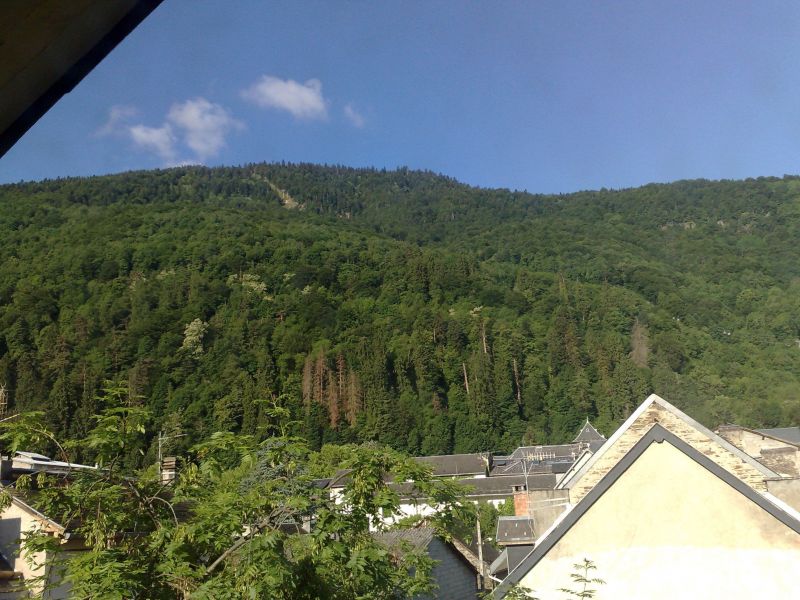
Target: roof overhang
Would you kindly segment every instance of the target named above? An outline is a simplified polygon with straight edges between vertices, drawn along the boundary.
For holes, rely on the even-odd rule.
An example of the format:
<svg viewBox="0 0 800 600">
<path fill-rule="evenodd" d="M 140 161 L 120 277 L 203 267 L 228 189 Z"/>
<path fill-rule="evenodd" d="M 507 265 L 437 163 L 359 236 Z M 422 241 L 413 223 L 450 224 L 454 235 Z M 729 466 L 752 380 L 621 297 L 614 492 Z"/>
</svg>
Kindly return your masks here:
<svg viewBox="0 0 800 600">
<path fill-rule="evenodd" d="M 0 4 L 0 158 L 63 96 L 68 93 L 134 29 L 160 4 L 162 0 L 3 0 Z"/>
</svg>

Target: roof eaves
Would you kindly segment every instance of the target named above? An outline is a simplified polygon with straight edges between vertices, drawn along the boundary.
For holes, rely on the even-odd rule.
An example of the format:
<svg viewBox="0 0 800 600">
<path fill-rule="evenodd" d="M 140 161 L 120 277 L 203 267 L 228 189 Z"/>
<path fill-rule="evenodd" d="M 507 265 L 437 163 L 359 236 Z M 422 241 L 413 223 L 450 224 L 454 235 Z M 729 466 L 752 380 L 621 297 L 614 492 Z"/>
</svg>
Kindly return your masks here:
<svg viewBox="0 0 800 600">
<path fill-rule="evenodd" d="M 593 453 L 590 449 L 586 449 L 582 454 L 578 456 L 573 464 L 557 481 L 555 489 L 566 489 L 571 479 L 575 476 L 591 457 Z"/>
<path fill-rule="evenodd" d="M 760 434 L 765 434 L 783 442 L 787 442 L 794 445 L 800 445 L 800 427 L 780 427 L 778 428 L 768 428 L 759 430 L 755 430 Z M 790 431 L 791 435 L 787 435 Z"/>
<path fill-rule="evenodd" d="M 652 404 L 657 404 L 692 427 L 699 431 L 724 448 L 757 470 L 766 477 L 776 477 L 778 474 L 715 433 L 691 417 L 656 394 L 651 394 L 607 440 L 581 468 L 569 479 L 569 483 L 573 484 L 579 480 L 619 439 Z M 563 479 L 555 489 L 564 489 L 567 483 Z"/>
<path fill-rule="evenodd" d="M 459 555 L 461 559 L 469 565 L 476 573 L 480 573 L 481 569 L 481 562 L 478 556 L 462 541 L 455 537 L 452 537 L 445 542 Z M 490 565 L 485 561 L 483 561 L 483 572 L 488 574 Z"/>
<path fill-rule="evenodd" d="M 164 0 L 137 0 L 130 9 L 98 42 L 57 79 L 24 110 L 10 125 L 0 132 L 0 158 L 57 102 L 68 93 L 82 80 L 129 34 Z"/>
<path fill-rule="evenodd" d="M 10 491 L 6 488 L 5 490 L 8 494 L 12 503 L 42 522 L 56 533 L 61 534 L 65 533 L 66 529 L 64 526 L 51 519 L 39 511 Z"/>
</svg>

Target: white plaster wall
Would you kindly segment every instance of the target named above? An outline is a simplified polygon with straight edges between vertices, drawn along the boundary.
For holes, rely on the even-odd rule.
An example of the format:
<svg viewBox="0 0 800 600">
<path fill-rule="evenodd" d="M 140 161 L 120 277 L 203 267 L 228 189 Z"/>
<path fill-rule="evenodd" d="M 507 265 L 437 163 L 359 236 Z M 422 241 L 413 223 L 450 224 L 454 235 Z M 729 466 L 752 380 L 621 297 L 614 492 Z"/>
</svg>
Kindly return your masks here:
<svg viewBox="0 0 800 600">
<path fill-rule="evenodd" d="M 800 536 L 754 503 L 672 446 L 665 442 L 652 445 L 582 517 L 521 581 L 542 600 L 562 600 L 564 594 L 557 589 L 573 586 L 570 576 L 574 564 L 588 558 L 598 566 L 592 575 L 605 579 L 607 584 L 596 586 L 598 600 L 645 598 L 650 600 L 788 598 L 797 597 L 797 570 L 800 565 Z"/>
<path fill-rule="evenodd" d="M 437 513 L 437 508 L 425 502 L 417 503 L 401 503 L 399 507 L 401 514 L 395 518 L 389 518 L 387 517 L 382 519 L 383 523 L 387 525 L 391 525 L 407 517 L 416 516 L 421 516 L 425 517 L 433 515 Z M 486 503 L 494 505 L 496 509 L 504 502 L 506 498 L 484 500 Z M 479 502 L 473 500 L 474 505 Z"/>
<path fill-rule="evenodd" d="M 28 512 L 12 503 L 0 515 L 0 550 L 15 570 L 23 574 L 25 580 L 38 575 L 42 572 L 32 566 L 27 558 L 33 558 L 34 562 L 38 564 L 44 563 L 44 553 L 36 553 L 32 557 L 20 556 L 20 540 L 25 532 L 31 531 L 38 527 L 40 521 Z"/>
<path fill-rule="evenodd" d="M 47 561 L 46 553 L 40 552 L 31 555 L 23 552 L 20 543 L 24 533 L 39 528 L 41 521 L 31 513 L 12 503 L 0 515 L 0 550 L 12 566 L 14 570 L 22 574 L 24 581 L 42 575 L 45 571 Z M 47 600 L 60 600 L 69 598 L 69 587 L 65 584 L 61 584 L 45 593 L 43 597 Z M 32 597 L 25 593 L 2 593 L 0 599 L 5 600 Z M 62 574 L 48 569 L 48 579 L 51 585 L 57 584 Z"/>
</svg>

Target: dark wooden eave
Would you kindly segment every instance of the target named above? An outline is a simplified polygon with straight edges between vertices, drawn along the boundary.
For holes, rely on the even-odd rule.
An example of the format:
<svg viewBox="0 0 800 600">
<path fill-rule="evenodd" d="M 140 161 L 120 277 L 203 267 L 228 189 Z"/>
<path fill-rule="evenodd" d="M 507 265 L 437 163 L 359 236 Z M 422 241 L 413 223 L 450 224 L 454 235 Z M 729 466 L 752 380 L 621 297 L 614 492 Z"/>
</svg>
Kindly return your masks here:
<svg viewBox="0 0 800 600">
<path fill-rule="evenodd" d="M 0 158 L 63 96 L 68 93 L 163 1 L 156 0 L 3 0 L 0 4 Z"/>
</svg>

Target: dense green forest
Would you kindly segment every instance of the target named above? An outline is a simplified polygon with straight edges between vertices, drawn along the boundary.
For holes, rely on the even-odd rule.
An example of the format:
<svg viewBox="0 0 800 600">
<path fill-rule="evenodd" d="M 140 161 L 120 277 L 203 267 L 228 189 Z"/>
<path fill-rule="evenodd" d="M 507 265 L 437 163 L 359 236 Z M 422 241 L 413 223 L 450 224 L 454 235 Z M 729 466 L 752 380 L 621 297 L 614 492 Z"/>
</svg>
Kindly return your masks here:
<svg viewBox="0 0 800 600">
<path fill-rule="evenodd" d="M 45 410 L 49 424 L 60 437 L 86 436 L 98 393 L 108 380 L 129 386 L 133 403 L 148 407 L 163 430 L 177 452 L 219 430 L 258 434 L 269 419 L 269 407 L 279 404 L 292 412 L 296 430 L 313 444 L 377 440 L 413 454 L 509 450 L 522 443 L 561 442 L 571 437 L 588 415 L 607 435 L 653 390 L 711 427 L 727 421 L 761 427 L 800 423 L 800 261 L 800 179 L 791 177 L 735 181 L 688 181 L 631 189 L 550 196 L 472 187 L 433 173 L 262 163 L 236 168 L 192 167 L 0 186 L 0 384 L 5 384 L 8 411 Z M 145 456 L 155 457 L 155 440 L 149 440 Z"/>
</svg>

